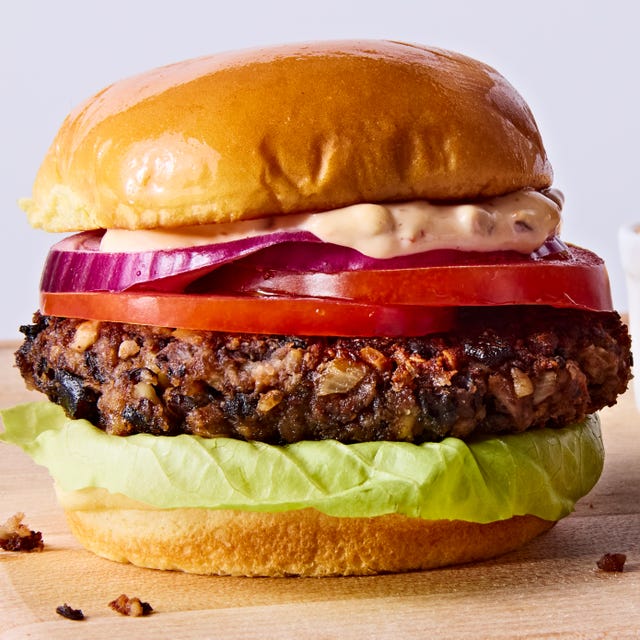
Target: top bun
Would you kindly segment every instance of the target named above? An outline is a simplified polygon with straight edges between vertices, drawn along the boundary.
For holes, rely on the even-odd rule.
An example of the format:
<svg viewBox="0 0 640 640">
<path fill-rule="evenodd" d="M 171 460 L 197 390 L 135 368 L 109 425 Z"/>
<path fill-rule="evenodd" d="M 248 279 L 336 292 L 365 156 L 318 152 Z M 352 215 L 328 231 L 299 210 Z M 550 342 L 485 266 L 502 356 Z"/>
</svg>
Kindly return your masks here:
<svg viewBox="0 0 640 640">
<path fill-rule="evenodd" d="M 170 65 L 113 84 L 78 107 L 66 118 L 38 173 L 32 198 L 21 202 L 33 226 L 56 232 L 103 228 L 147 229 L 228 221 L 335 208 L 357 203 L 417 199 L 463 201 L 499 195 L 523 188 L 542 189 L 551 185 L 552 174 L 534 118 L 524 100 L 498 72 L 482 63 L 456 53 L 398 42 L 361 40 L 308 43 L 219 54 Z"/>
</svg>

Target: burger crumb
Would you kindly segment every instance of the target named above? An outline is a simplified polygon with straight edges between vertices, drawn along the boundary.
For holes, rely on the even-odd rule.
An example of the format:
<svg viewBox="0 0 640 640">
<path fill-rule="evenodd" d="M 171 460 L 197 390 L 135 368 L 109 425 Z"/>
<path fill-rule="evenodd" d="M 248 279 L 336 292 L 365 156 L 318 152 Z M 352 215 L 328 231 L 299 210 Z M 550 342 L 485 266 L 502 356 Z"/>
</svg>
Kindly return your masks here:
<svg viewBox="0 0 640 640">
<path fill-rule="evenodd" d="M 73 620 L 84 620 L 85 617 L 81 609 L 75 609 L 66 603 L 56 608 L 56 613 L 65 618 Z"/>
<path fill-rule="evenodd" d="M 27 525 L 23 524 L 24 513 L 19 512 L 8 518 L 6 522 L 0 526 L 0 549 L 7 551 L 25 552 L 40 551 L 44 548 L 41 532 L 31 530 Z"/>
<path fill-rule="evenodd" d="M 138 597 L 129 598 L 127 595 L 123 594 L 109 603 L 109 607 L 115 611 L 125 616 L 137 617 L 149 615 L 153 612 L 153 609 L 149 603 L 143 602 Z"/>
<path fill-rule="evenodd" d="M 605 553 L 597 562 L 597 566 L 601 571 L 608 572 L 622 572 L 626 561 L 626 554 L 622 553 Z"/>
</svg>

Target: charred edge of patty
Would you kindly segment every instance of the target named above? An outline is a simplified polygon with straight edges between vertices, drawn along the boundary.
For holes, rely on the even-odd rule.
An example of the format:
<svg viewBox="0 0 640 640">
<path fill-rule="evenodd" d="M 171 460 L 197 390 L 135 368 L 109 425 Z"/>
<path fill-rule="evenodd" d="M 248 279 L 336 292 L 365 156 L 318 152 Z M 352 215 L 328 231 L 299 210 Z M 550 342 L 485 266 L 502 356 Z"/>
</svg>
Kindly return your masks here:
<svg viewBox="0 0 640 640">
<path fill-rule="evenodd" d="M 85 418 L 115 436 L 145 433 L 160 435 L 194 434 L 206 437 L 222 436 L 280 444 L 306 440 L 335 439 L 345 442 L 380 440 L 423 442 L 454 436 L 465 439 L 476 433 L 516 433 L 530 428 L 562 426 L 613 403 L 628 385 L 631 363 L 629 335 L 618 314 L 541 308 L 471 309 L 462 312 L 460 327 L 453 333 L 405 339 L 300 337 L 217 333 L 67 319 L 35 315 L 33 324 L 20 328 L 26 337 L 15 358 L 28 386 L 41 391 L 73 418 Z"/>
</svg>

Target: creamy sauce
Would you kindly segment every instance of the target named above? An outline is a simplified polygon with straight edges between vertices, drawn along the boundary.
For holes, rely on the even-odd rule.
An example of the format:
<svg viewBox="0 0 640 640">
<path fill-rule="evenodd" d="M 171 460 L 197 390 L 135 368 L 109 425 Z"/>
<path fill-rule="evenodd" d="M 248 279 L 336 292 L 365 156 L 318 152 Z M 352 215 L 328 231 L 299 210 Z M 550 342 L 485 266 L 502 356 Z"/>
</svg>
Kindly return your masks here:
<svg viewBox="0 0 640 640">
<path fill-rule="evenodd" d="M 101 250 L 107 252 L 131 252 L 165 250 L 226 242 L 286 230 L 307 230 L 324 241 L 352 248 L 372 258 L 388 258 L 438 249 L 454 249 L 472 251 L 512 250 L 527 254 L 537 249 L 550 237 L 558 232 L 563 197 L 558 190 L 549 190 L 543 193 L 532 190 L 524 190 L 480 202 L 450 205 L 433 204 L 422 200 L 380 204 L 365 203 L 319 213 L 269 217 L 253 220 L 169 229 L 141 230 L 107 230 L 101 242 Z"/>
</svg>

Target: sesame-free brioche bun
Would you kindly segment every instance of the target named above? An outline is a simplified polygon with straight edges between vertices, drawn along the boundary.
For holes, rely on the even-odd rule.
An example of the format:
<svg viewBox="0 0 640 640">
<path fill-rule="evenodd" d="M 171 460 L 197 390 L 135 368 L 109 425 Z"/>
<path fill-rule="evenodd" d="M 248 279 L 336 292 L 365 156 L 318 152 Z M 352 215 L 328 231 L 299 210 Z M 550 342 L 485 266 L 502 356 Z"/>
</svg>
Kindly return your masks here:
<svg viewBox="0 0 640 640">
<path fill-rule="evenodd" d="M 164 67 L 115 83 L 78 107 L 64 122 L 38 173 L 32 198 L 21 202 L 33 226 L 56 232 L 104 228 L 138 229 L 182 226 L 336 208 L 360 202 L 411 200 L 471 200 L 499 195 L 523 188 L 543 189 L 551 185 L 552 174 L 534 118 L 524 100 L 502 76 L 487 65 L 453 52 L 396 42 L 363 40 L 313 43 L 263 48 L 199 58 Z"/>
<path fill-rule="evenodd" d="M 148 568 L 185 571 L 190 573 L 253 576 L 302 576 L 361 575 L 429 569 L 486 559 L 517 549 L 556 523 L 533 516 L 518 516 L 485 524 L 453 520 L 426 520 L 394 514 L 369 518 L 342 518 L 329 516 L 313 509 L 271 513 L 187 508 L 171 509 L 120 508 L 64 511 L 71 530 L 82 545 L 99 556 Z"/>
</svg>

